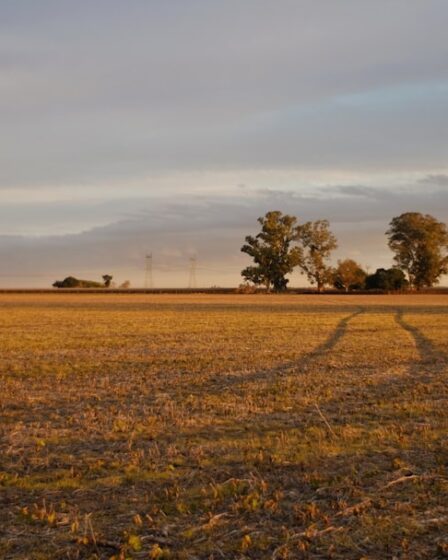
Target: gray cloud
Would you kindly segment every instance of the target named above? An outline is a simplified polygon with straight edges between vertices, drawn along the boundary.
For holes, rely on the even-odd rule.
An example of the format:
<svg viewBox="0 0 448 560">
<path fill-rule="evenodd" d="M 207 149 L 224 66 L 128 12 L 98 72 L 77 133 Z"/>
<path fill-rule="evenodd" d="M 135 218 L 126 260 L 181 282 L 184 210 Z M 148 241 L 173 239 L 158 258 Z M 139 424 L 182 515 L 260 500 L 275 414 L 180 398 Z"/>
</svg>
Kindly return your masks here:
<svg viewBox="0 0 448 560">
<path fill-rule="evenodd" d="M 419 180 L 419 184 L 431 186 L 448 187 L 448 175 L 446 174 L 431 174 Z"/>
<path fill-rule="evenodd" d="M 358 197 L 378 199 L 379 195 L 382 199 L 385 196 L 390 196 L 389 191 L 380 191 L 373 187 L 368 187 L 360 185 L 348 185 L 346 186 L 337 186 L 334 190 L 340 194 L 352 197 Z"/>
<path fill-rule="evenodd" d="M 288 0 L 252 0 L 211 3 L 207 0 L 162 2 L 95 0 L 88 2 L 44 0 L 38 3 L 26 1 L 18 3 L 3 3 L 0 9 L 0 30 L 5 34 L 0 43 L 0 59 L 7 67 L 0 81 L 0 116 L 3 124 L 0 145 L 0 186 L 12 186 L 103 182 L 141 176 L 153 170 L 247 167 L 315 166 L 325 168 L 432 169 L 446 165 L 447 121 L 448 46 L 444 28 L 448 7 L 442 0 L 383 0 L 373 3 L 345 0 L 337 3 Z"/>
</svg>

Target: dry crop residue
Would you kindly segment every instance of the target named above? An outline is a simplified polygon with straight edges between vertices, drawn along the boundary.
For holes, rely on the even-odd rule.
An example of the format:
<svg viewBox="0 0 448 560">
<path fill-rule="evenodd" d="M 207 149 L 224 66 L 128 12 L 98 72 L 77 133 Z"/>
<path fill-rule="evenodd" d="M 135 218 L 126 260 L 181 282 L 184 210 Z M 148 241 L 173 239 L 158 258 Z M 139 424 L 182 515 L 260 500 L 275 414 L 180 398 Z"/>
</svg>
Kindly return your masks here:
<svg viewBox="0 0 448 560">
<path fill-rule="evenodd" d="M 1 362 L 0 367 L 0 557 L 4 560 L 165 558 L 176 559 L 236 558 L 269 559 L 442 558 L 448 554 L 448 298 L 444 296 L 227 296 L 61 295 L 0 295 Z"/>
</svg>

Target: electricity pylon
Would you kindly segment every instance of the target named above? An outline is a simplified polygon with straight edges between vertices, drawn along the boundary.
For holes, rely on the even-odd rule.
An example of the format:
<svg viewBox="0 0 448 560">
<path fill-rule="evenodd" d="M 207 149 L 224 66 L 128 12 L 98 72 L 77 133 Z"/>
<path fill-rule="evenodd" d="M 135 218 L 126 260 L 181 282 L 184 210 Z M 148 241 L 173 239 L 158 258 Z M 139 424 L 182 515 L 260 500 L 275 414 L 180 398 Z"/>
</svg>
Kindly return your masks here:
<svg viewBox="0 0 448 560">
<path fill-rule="evenodd" d="M 152 289 L 153 287 L 152 263 L 152 253 L 146 255 L 145 260 L 145 289 Z"/>
<path fill-rule="evenodd" d="M 189 259 L 190 264 L 189 269 L 189 279 L 188 288 L 193 289 L 197 287 L 196 271 L 197 267 L 197 258 L 198 257 L 194 256 Z"/>
</svg>

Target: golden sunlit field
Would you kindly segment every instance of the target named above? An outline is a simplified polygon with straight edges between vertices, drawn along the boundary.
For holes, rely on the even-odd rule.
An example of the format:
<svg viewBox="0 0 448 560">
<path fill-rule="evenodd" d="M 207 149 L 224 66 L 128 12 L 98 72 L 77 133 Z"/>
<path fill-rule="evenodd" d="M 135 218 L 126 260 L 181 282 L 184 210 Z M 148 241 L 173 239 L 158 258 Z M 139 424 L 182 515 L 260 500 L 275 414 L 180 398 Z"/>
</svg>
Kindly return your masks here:
<svg viewBox="0 0 448 560">
<path fill-rule="evenodd" d="M 58 293 L 46 295 L 0 295 L 1 360 L 0 365 L 0 558 L 5 559 L 315 559 L 428 559 L 448 557 L 448 296 L 358 296 L 66 295 Z"/>
</svg>

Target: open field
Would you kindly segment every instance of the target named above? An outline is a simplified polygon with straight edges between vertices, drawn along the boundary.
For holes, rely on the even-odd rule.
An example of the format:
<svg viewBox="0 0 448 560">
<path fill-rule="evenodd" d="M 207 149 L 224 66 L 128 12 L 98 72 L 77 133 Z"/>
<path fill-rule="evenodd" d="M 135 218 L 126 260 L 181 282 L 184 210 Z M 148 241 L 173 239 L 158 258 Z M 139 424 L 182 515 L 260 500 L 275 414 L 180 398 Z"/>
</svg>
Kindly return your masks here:
<svg viewBox="0 0 448 560">
<path fill-rule="evenodd" d="M 448 557 L 448 296 L 384 296 L 30 295 L 0 295 L 0 559 L 107 559 L 112 558 L 229 559 L 428 559 Z"/>
</svg>

